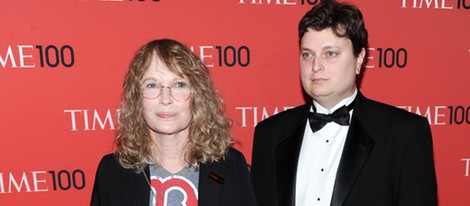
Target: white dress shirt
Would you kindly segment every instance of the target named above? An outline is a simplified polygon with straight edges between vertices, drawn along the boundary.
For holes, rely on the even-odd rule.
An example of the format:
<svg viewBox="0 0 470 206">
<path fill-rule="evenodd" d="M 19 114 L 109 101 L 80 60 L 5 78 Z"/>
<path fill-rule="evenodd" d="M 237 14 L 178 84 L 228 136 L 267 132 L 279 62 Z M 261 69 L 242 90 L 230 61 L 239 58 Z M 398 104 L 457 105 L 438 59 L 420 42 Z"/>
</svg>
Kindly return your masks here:
<svg viewBox="0 0 470 206">
<path fill-rule="evenodd" d="M 323 128 L 313 133 L 310 127 L 309 121 L 307 121 L 303 140 L 300 152 L 297 171 L 295 199 L 296 203 L 295 205 L 302 206 L 306 205 L 311 206 L 330 206 L 332 195 L 337 171 L 345 142 L 349 126 L 342 126 L 334 122 L 327 123 Z M 330 114 L 340 107 L 351 104 L 357 95 L 357 88 L 353 95 L 341 101 L 330 110 L 328 110 L 313 100 L 317 113 Z M 352 116 L 352 110 L 348 113 Z"/>
</svg>

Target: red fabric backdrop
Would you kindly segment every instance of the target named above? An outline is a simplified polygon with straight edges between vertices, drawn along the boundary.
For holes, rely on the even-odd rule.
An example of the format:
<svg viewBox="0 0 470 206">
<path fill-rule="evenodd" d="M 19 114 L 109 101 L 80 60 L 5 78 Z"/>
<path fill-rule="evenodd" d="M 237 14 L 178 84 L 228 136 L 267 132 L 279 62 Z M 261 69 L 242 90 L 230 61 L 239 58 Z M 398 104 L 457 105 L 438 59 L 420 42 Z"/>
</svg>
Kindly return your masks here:
<svg viewBox="0 0 470 206">
<path fill-rule="evenodd" d="M 173 0 L 51 0 L 39 1 L 9 0 L 0 2 L 0 133 L 0 205 L 24 205 L 28 204 L 51 205 L 88 205 L 98 162 L 103 155 L 112 151 L 112 143 L 116 132 L 122 81 L 133 54 L 142 44 L 156 38 L 173 38 L 188 44 L 209 66 L 217 88 L 225 99 L 228 114 L 234 122 L 233 132 L 238 141 L 235 145 L 250 161 L 254 126 L 261 120 L 278 112 L 303 103 L 299 78 L 297 24 L 300 18 L 318 0 L 197 0 L 193 1 Z M 376 1 L 350 0 L 363 11 L 370 37 L 369 60 L 361 88 L 365 95 L 427 117 L 432 127 L 440 206 L 467 205 L 470 200 L 470 97 L 469 93 L 470 37 L 470 0 L 382 0 Z"/>
</svg>

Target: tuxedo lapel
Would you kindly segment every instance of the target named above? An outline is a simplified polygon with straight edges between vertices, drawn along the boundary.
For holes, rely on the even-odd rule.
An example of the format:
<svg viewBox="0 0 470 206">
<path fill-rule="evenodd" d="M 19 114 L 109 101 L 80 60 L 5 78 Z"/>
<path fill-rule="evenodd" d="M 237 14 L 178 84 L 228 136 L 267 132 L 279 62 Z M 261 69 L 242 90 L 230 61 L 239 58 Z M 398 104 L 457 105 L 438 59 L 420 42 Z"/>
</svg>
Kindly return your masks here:
<svg viewBox="0 0 470 206">
<path fill-rule="evenodd" d="M 287 206 L 291 206 L 295 205 L 295 198 L 296 176 L 298 159 L 304 134 L 305 128 L 304 124 L 300 124 L 300 125 L 289 137 L 279 144 L 276 149 L 277 171 L 277 175 L 280 204 L 279 205 Z M 302 122 L 305 122 L 306 117 Z"/>
<path fill-rule="evenodd" d="M 332 197 L 331 206 L 341 206 L 344 202 L 353 186 L 371 151 L 374 145 L 373 139 L 368 135 L 360 121 L 358 119 L 356 114 L 353 114 L 350 127 L 347 135 L 346 140 L 337 173 Z M 359 92 L 354 113 L 360 113 L 361 111 L 358 106 L 364 98 Z"/>
</svg>

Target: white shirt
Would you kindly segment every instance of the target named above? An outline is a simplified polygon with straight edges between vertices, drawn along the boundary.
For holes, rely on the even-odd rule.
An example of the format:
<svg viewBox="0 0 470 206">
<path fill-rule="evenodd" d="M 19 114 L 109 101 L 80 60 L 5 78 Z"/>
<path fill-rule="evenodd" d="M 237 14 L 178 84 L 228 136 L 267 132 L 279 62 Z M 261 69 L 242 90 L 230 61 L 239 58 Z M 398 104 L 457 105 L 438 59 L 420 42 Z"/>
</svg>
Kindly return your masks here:
<svg viewBox="0 0 470 206">
<path fill-rule="evenodd" d="M 306 205 L 311 206 L 330 206 L 332 195 L 337 171 L 341 157 L 349 126 L 342 126 L 334 122 L 327 123 L 323 128 L 313 133 L 310 127 L 309 121 L 307 121 L 303 141 L 301 147 L 297 169 L 296 189 L 295 196 L 296 205 L 302 206 Z M 340 107 L 351 104 L 357 95 L 357 88 L 353 95 L 341 101 L 330 110 L 328 110 L 313 100 L 317 113 L 330 114 Z M 348 113 L 352 116 L 352 110 Z"/>
</svg>

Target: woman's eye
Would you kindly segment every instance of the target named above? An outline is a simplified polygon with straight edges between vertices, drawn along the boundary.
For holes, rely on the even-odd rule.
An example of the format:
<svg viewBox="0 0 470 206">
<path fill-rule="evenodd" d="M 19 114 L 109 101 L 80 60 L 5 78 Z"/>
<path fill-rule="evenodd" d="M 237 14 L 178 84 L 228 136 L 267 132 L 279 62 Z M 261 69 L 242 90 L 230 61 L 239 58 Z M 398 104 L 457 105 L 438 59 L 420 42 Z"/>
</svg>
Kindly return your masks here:
<svg viewBox="0 0 470 206">
<path fill-rule="evenodd" d="M 189 84 L 188 83 L 183 81 L 180 81 L 173 84 L 174 89 L 175 88 L 188 88 L 189 86 Z"/>
<path fill-rule="evenodd" d="M 158 88 L 158 84 L 153 82 L 149 82 L 151 83 L 145 83 L 144 86 L 146 88 Z"/>
</svg>

